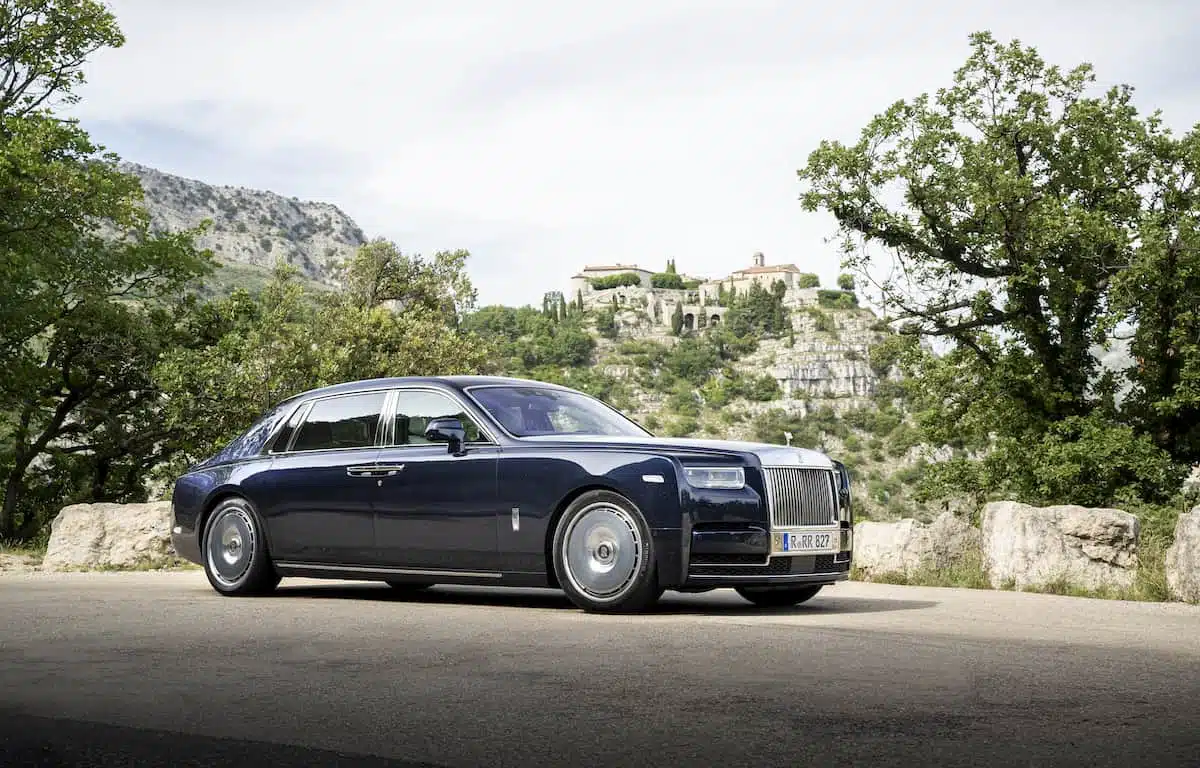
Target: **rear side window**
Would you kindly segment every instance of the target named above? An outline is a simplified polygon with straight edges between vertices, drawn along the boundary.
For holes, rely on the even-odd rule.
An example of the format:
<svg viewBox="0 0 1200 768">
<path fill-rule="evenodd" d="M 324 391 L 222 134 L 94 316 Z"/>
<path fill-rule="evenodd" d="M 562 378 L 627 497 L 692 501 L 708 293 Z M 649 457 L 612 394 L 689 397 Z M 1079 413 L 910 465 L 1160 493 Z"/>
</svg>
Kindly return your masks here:
<svg viewBox="0 0 1200 768">
<path fill-rule="evenodd" d="M 291 417 L 279 432 L 270 448 L 271 453 L 278 453 L 286 451 L 290 441 L 306 411 L 306 407 L 303 405 L 295 409 Z"/>
<path fill-rule="evenodd" d="M 272 410 L 257 421 L 243 433 L 227 444 L 208 461 L 217 462 L 235 461 L 251 457 L 260 452 L 263 447 L 264 443 L 282 419 L 286 416 L 287 410 L 283 405 Z"/>
<path fill-rule="evenodd" d="M 307 451 L 371 447 L 375 445 L 381 416 L 387 395 L 383 392 L 371 392 L 359 394 L 332 397 L 317 401 L 312 407 L 296 435 L 291 451 Z"/>
</svg>

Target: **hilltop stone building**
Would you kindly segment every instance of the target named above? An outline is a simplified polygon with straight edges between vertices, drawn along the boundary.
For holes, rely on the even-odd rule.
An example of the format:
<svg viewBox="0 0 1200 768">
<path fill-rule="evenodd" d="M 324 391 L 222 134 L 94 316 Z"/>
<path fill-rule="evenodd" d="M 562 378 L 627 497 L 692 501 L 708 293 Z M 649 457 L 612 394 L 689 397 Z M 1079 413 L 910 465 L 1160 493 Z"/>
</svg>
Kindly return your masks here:
<svg viewBox="0 0 1200 768">
<path fill-rule="evenodd" d="M 728 308 L 718 304 L 721 293 L 743 293 L 756 284 L 768 289 L 780 280 L 787 288 L 784 298 L 785 304 L 795 307 L 816 303 L 816 288 L 801 288 L 803 273 L 795 264 L 767 265 L 762 252 L 754 254 L 751 265 L 717 279 L 706 279 L 680 275 L 686 287 L 681 289 L 655 288 L 653 284 L 654 271 L 635 264 L 589 265 L 572 277 L 567 301 L 582 300 L 584 308 L 598 308 L 615 304 L 618 308 L 644 312 L 651 324 L 659 328 L 669 328 L 677 305 L 682 305 L 683 327 L 687 330 L 709 327 L 723 322 Z M 611 277 L 622 274 L 632 274 L 639 278 L 639 285 L 596 289 L 591 280 Z"/>
<path fill-rule="evenodd" d="M 586 292 L 591 289 L 591 280 L 629 273 L 636 275 L 641 279 L 643 288 L 650 289 L 652 286 L 651 279 L 654 272 L 634 265 L 615 264 L 617 265 L 600 265 L 586 266 L 577 274 L 572 277 L 570 295 L 575 296 L 580 291 Z"/>
<path fill-rule="evenodd" d="M 789 290 L 799 288 L 799 278 L 802 272 L 795 264 L 766 265 L 764 256 L 760 251 L 753 255 L 753 262 L 751 266 L 735 271 L 725 278 L 705 282 L 700 288 L 702 295 L 711 300 L 716 301 L 723 285 L 725 291 L 742 293 L 756 283 L 767 290 L 778 281 L 782 281 Z"/>
</svg>

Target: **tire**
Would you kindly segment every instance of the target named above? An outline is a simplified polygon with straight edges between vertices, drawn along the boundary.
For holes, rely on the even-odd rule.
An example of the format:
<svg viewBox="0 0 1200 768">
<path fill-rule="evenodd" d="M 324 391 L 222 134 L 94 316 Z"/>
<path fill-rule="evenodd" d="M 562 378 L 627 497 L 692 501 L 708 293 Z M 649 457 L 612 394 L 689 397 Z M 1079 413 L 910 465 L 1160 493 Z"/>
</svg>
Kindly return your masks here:
<svg viewBox="0 0 1200 768">
<path fill-rule="evenodd" d="M 643 611 L 655 603 L 664 591 L 659 587 L 655 553 L 649 527 L 640 511 L 621 495 L 607 491 L 591 491 L 579 496 L 565 511 L 556 526 L 552 549 L 554 570 L 559 584 L 573 604 L 587 612 L 600 613 L 629 613 Z"/>
<path fill-rule="evenodd" d="M 815 585 L 787 588 L 764 588 L 742 587 L 736 588 L 737 593 L 745 599 L 758 606 L 766 608 L 780 608 L 791 607 L 805 602 L 811 599 L 819 593 L 824 585 Z"/>
<path fill-rule="evenodd" d="M 387 585 L 398 592 L 407 593 L 424 591 L 436 585 L 431 582 L 415 582 L 393 581 L 387 581 Z"/>
<path fill-rule="evenodd" d="M 221 501 L 212 512 L 205 526 L 202 547 L 204 569 L 210 584 L 218 593 L 228 596 L 248 596 L 269 594 L 280 583 L 280 577 L 273 567 L 267 547 L 261 518 L 245 498 L 231 497 Z"/>
</svg>

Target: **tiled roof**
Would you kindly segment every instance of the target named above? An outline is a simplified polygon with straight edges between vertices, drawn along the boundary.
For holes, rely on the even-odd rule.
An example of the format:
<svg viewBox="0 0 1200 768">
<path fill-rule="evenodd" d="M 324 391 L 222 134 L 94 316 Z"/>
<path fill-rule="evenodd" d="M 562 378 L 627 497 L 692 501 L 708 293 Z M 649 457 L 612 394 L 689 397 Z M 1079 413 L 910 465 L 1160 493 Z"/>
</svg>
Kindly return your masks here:
<svg viewBox="0 0 1200 768">
<path fill-rule="evenodd" d="M 592 271 L 602 271 L 625 270 L 646 272 L 650 271 L 635 265 L 619 265 L 588 265 L 583 268 L 583 272 Z"/>
<path fill-rule="evenodd" d="M 800 273 L 800 270 L 793 264 L 786 264 L 782 265 L 762 266 L 755 266 L 735 271 L 733 274 L 759 274 L 785 272 Z"/>
</svg>

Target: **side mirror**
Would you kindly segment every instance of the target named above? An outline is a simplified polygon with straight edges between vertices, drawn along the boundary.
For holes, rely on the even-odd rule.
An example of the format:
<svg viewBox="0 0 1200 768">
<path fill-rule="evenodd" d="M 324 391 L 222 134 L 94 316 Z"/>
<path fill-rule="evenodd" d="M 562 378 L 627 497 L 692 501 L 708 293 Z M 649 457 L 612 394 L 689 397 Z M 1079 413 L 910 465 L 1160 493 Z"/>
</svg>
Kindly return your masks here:
<svg viewBox="0 0 1200 768">
<path fill-rule="evenodd" d="M 449 452 L 456 455 L 461 455 L 466 438 L 466 432 L 461 420 L 457 418 L 448 417 L 432 419 L 428 424 L 424 433 L 424 437 L 431 442 L 447 442 Z"/>
</svg>

